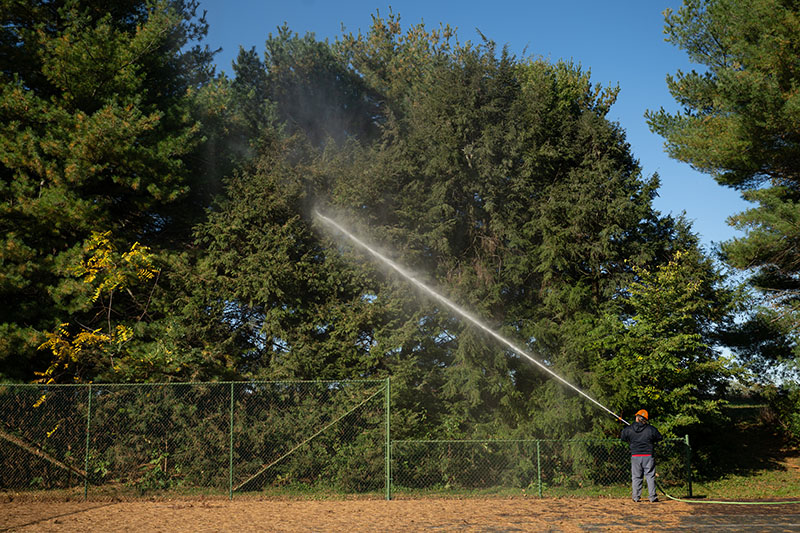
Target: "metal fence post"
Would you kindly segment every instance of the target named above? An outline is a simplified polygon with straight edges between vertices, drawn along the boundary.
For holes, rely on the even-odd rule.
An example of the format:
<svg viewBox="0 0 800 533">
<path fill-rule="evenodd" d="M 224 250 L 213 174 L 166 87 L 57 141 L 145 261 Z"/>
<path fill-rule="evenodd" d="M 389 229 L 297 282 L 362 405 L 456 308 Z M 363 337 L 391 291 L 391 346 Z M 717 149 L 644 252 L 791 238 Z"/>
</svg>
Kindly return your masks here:
<svg viewBox="0 0 800 533">
<path fill-rule="evenodd" d="M 541 499 L 542 495 L 542 482 L 541 469 L 540 446 L 540 440 L 536 440 L 537 460 L 537 465 L 538 487 L 538 495 Z"/>
<path fill-rule="evenodd" d="M 89 456 L 90 436 L 91 418 L 92 396 L 92 386 L 90 382 L 88 385 L 88 401 L 87 410 L 86 433 L 85 449 L 84 468 L 85 475 L 84 490 L 84 500 L 88 499 L 89 469 Z"/>
<path fill-rule="evenodd" d="M 688 485 L 688 497 L 692 498 L 692 487 L 691 464 L 691 450 L 689 438 L 689 434 L 685 434 L 685 439 L 686 460 L 685 458 L 686 466 L 686 470 Z"/>
<path fill-rule="evenodd" d="M 391 500 L 391 485 L 392 481 L 391 470 L 391 447 L 390 424 L 390 378 L 387 376 L 385 386 L 385 477 L 386 475 L 385 484 L 386 500 Z"/>
<path fill-rule="evenodd" d="M 229 499 L 232 500 L 233 492 L 233 447 L 234 417 L 234 383 L 230 382 L 230 395 L 229 418 Z"/>
</svg>

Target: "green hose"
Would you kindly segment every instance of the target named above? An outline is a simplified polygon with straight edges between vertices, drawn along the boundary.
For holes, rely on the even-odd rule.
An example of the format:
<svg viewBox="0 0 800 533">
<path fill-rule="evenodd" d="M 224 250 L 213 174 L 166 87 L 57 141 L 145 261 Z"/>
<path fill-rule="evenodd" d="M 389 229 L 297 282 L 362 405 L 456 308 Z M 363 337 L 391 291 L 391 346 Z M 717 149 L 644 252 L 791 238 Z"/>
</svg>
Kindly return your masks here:
<svg viewBox="0 0 800 533">
<path fill-rule="evenodd" d="M 731 501 L 700 500 L 692 500 L 676 498 L 672 496 L 664 490 L 660 483 L 656 482 L 658 489 L 668 498 L 672 500 L 687 503 L 723 504 L 726 505 L 777 505 L 796 504 L 800 504 L 800 501 L 790 501 L 768 502 L 753 502 Z"/>
</svg>

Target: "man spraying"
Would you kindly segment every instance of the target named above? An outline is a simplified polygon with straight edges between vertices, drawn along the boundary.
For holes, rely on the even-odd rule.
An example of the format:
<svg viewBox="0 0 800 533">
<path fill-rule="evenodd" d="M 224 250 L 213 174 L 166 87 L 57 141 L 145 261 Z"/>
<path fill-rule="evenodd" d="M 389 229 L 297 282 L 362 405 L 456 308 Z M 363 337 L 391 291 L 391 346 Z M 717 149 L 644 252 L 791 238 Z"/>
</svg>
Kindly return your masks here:
<svg viewBox="0 0 800 533">
<path fill-rule="evenodd" d="M 629 443 L 631 456 L 632 497 L 634 502 L 640 502 L 643 483 L 643 476 L 647 481 L 649 499 L 652 503 L 658 501 L 655 483 L 655 471 L 654 448 L 655 443 L 662 440 L 662 436 L 658 430 L 649 424 L 648 411 L 641 409 L 635 415 L 635 421 L 623 429 L 620 436 L 622 441 Z"/>
</svg>

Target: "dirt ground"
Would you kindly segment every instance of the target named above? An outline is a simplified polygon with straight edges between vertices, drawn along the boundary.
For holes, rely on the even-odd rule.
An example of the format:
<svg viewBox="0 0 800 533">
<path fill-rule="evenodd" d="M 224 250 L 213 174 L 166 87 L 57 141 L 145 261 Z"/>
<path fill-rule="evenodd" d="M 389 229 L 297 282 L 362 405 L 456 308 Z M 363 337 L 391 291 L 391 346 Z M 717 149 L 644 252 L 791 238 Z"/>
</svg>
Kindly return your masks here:
<svg viewBox="0 0 800 533">
<path fill-rule="evenodd" d="M 617 499 L 539 499 L 515 498 L 511 499 L 460 499 L 307 501 L 233 500 L 209 499 L 146 501 L 44 502 L 13 500 L 0 502 L 0 532 L 129 532 L 309 532 L 438 531 L 500 532 L 659 531 L 800 531 L 800 505 L 760 506 L 724 506 L 709 504 L 691 504 L 671 501 L 635 503 Z"/>
</svg>

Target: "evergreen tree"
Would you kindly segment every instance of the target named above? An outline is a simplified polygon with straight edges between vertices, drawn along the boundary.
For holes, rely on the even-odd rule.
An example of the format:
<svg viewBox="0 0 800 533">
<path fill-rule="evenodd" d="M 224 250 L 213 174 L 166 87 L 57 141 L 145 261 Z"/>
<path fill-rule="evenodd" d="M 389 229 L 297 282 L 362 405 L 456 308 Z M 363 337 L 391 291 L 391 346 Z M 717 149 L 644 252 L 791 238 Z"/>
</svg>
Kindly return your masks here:
<svg viewBox="0 0 800 533">
<path fill-rule="evenodd" d="M 270 100 L 276 104 L 278 118 L 282 121 L 289 133 L 302 132 L 316 147 L 322 147 L 329 141 L 342 142 L 348 138 L 362 138 L 374 136 L 377 105 L 373 94 L 363 82 L 361 78 L 344 63 L 338 60 L 327 43 L 316 41 L 312 33 L 300 37 L 285 25 L 278 30 L 277 36 L 270 34 L 267 40 L 265 53 L 266 87 Z M 242 78 L 243 70 L 237 78 Z M 246 63 L 240 62 L 242 68 Z"/>
<path fill-rule="evenodd" d="M 666 434 L 681 435 L 724 418 L 721 407 L 725 402 L 725 391 L 729 378 L 737 374 L 737 367 L 719 353 L 719 340 L 732 316 L 737 299 L 735 291 L 723 287 L 724 278 L 717 272 L 710 259 L 702 256 L 694 245 L 697 238 L 687 235 L 687 248 L 676 247 L 672 260 L 649 271 L 636 267 L 637 278 L 615 302 L 619 307 L 609 317 L 611 333 L 602 335 L 596 348 L 604 353 L 607 382 L 616 384 L 616 401 L 628 409 L 628 416 L 644 405 L 652 415 L 659 416 L 659 428 Z"/>
<path fill-rule="evenodd" d="M 24 2 L 5 0 L 0 5 L 0 224 L 2 228 L 0 294 L 4 304 L 0 316 L 0 375 L 4 379 L 28 379 L 49 366 L 49 352 L 37 349 L 60 323 L 71 323 L 73 335 L 98 328 L 98 312 L 122 313 L 123 308 L 87 298 L 88 285 L 76 281 L 73 270 L 79 265 L 92 232 L 108 233 L 114 248 L 121 254 L 137 242 L 166 250 L 185 240 L 204 203 L 201 186 L 192 188 L 204 165 L 195 158 L 201 142 L 200 124 L 193 117 L 194 93 L 209 80 L 211 51 L 193 44 L 206 33 L 206 22 L 195 15 L 197 3 L 179 0 L 148 3 L 139 1 L 105 2 L 74 0 Z"/>
<path fill-rule="evenodd" d="M 262 147 L 258 158 L 246 171 L 238 172 L 227 181 L 227 197 L 197 230 L 197 244 L 207 251 L 201 269 L 209 272 L 209 301 L 218 305 L 218 319 L 233 325 L 241 332 L 239 371 L 251 377 L 315 379 L 372 376 L 373 365 L 359 361 L 360 353 L 371 345 L 358 323 L 368 320 L 371 310 L 368 295 L 369 280 L 359 270 L 345 264 L 339 256 L 323 247 L 306 217 L 307 188 L 317 178 L 310 162 L 314 151 L 303 138 L 283 138 L 275 133 Z"/>
<path fill-rule="evenodd" d="M 652 129 L 664 137 L 671 156 L 713 176 L 721 184 L 742 191 L 743 198 L 757 205 L 730 218 L 731 225 L 746 232 L 744 236 L 722 244 L 722 257 L 728 264 L 751 275 L 751 284 L 762 293 L 765 317 L 758 318 L 748 326 L 752 332 L 756 324 L 782 323 L 785 331 L 797 336 L 800 289 L 798 279 L 797 226 L 800 183 L 800 131 L 797 126 L 800 115 L 800 70 L 797 59 L 800 54 L 800 12 L 797 3 L 778 0 L 687 0 L 677 12 L 667 11 L 665 32 L 668 40 L 687 52 L 690 58 L 702 66 L 702 71 L 680 72 L 667 78 L 668 88 L 684 111 L 674 114 L 661 110 L 647 115 Z"/>
<path fill-rule="evenodd" d="M 652 130 L 664 136 L 669 155 L 713 176 L 721 184 L 742 191 L 742 197 L 756 206 L 731 217 L 729 222 L 746 235 L 721 244 L 721 259 L 748 275 L 750 284 L 756 291 L 750 319 L 727 339 L 742 358 L 753 363 L 759 379 L 768 380 L 786 373 L 795 377 L 800 357 L 797 340 L 800 329 L 800 294 L 798 241 L 800 237 L 797 221 L 800 217 L 800 91 L 800 6 L 795 2 L 779 0 L 685 0 L 678 13 L 666 12 L 666 38 L 687 52 L 690 58 L 702 66 L 703 72 L 678 73 L 667 78 L 669 89 L 684 111 L 673 115 L 663 110 L 647 113 Z M 787 428 L 799 435 L 797 381 L 783 380 L 792 400 L 775 403 L 782 421 L 795 420 Z"/>
<path fill-rule="evenodd" d="M 626 409 L 629 398 L 615 395 L 619 383 L 607 381 L 608 353 L 598 349 L 597 338 L 620 332 L 607 316 L 625 318 L 616 301 L 637 277 L 636 268 L 652 269 L 671 260 L 676 249 L 699 251 L 681 224 L 654 211 L 651 203 L 658 186 L 658 177 L 644 178 L 619 126 L 606 119 L 617 90 L 592 85 L 589 74 L 571 63 L 519 60 L 490 43 L 451 44 L 452 34 L 446 27 L 429 33 L 421 24 L 403 33 L 395 16 L 377 18 L 367 35 L 346 35 L 325 53 L 321 44 L 284 33 L 269 51 L 265 65 L 269 85 L 308 84 L 309 95 L 328 83 L 286 64 L 312 69 L 315 61 L 354 83 L 343 93 L 368 106 L 371 126 L 379 128 L 377 137 L 363 129 L 341 126 L 322 143 L 317 125 L 295 119 L 281 91 L 270 92 L 285 129 L 278 128 L 253 165 L 230 179 L 225 200 L 198 232 L 198 244 L 210 251 L 205 261 L 214 278 L 210 299 L 241 341 L 241 369 L 251 375 L 299 378 L 393 376 L 399 434 L 450 436 L 572 435 L 595 427 L 596 407 L 550 380 L 526 360 L 511 353 L 434 302 L 408 290 L 408 283 L 383 271 L 360 252 L 315 229 L 311 207 L 321 204 L 419 275 L 577 385 Z M 705 370 L 711 382 L 724 375 L 723 368 L 710 366 Z M 351 107 L 332 97 L 327 102 L 338 114 Z"/>
</svg>

